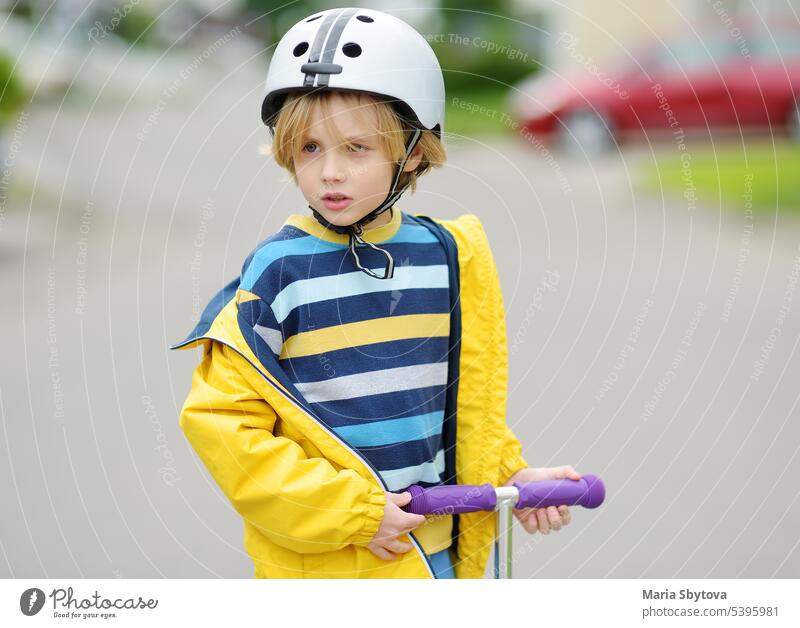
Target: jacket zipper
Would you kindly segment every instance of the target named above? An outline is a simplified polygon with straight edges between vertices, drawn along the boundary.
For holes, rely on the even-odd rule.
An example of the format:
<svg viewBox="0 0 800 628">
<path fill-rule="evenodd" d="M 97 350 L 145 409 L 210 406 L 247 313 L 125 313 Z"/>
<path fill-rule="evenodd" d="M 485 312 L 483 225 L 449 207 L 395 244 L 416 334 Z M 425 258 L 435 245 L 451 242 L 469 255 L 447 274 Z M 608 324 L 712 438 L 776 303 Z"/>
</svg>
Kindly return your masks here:
<svg viewBox="0 0 800 628">
<path fill-rule="evenodd" d="M 172 349 L 178 349 L 195 341 L 205 339 L 217 341 L 235 351 L 245 360 L 272 386 L 301 412 L 321 427 L 341 445 L 362 462 L 370 471 L 375 479 L 386 493 L 388 488 L 377 471 L 369 461 L 345 442 L 326 426 L 304 410 L 292 397 L 273 384 L 269 377 L 256 365 L 236 347 L 230 343 L 215 337 L 205 335 L 170 347 Z M 436 578 L 435 572 L 427 556 L 412 531 L 408 533 L 410 540 L 421 556 L 432 578 Z"/>
</svg>

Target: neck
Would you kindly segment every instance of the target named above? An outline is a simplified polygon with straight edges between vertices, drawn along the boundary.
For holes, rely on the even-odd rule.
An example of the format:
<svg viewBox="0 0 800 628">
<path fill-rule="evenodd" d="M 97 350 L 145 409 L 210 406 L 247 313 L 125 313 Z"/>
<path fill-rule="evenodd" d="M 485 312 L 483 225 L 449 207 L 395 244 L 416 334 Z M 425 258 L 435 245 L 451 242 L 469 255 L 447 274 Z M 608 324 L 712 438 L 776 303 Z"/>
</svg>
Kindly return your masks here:
<svg viewBox="0 0 800 628">
<path fill-rule="evenodd" d="M 369 222 L 364 225 L 364 231 L 368 231 L 385 225 L 392 221 L 394 208 L 390 206 L 390 208 L 379 215 Z"/>
</svg>

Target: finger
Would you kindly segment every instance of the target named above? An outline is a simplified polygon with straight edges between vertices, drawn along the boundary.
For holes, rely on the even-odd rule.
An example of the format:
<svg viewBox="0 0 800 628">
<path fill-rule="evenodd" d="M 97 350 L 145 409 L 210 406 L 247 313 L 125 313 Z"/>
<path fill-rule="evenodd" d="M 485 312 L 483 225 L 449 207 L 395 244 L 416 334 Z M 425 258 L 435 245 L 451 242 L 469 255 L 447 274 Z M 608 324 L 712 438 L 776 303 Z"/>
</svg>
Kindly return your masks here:
<svg viewBox="0 0 800 628">
<path fill-rule="evenodd" d="M 528 533 L 532 533 L 536 531 L 535 518 L 534 520 L 534 524 L 529 523 L 530 516 L 534 509 L 529 507 L 527 508 L 523 508 L 518 510 L 514 509 L 513 511 L 520 523 Z"/>
<path fill-rule="evenodd" d="M 538 521 L 538 527 L 539 531 L 543 534 L 549 534 L 550 530 L 549 522 L 547 516 L 546 509 L 538 508 L 535 513 Z"/>
<path fill-rule="evenodd" d="M 580 480 L 581 476 L 572 466 L 566 465 L 561 468 L 565 478 L 576 480 Z"/>
<path fill-rule="evenodd" d="M 422 515 L 411 514 L 403 519 L 403 525 L 398 534 L 408 533 L 421 525 L 426 522 L 426 517 Z"/>
<path fill-rule="evenodd" d="M 529 508 L 530 511 L 528 515 L 522 522 L 524 528 L 528 533 L 533 534 L 538 531 L 538 519 L 535 512 L 533 508 Z"/>
<path fill-rule="evenodd" d="M 562 521 L 562 526 L 570 524 L 571 518 L 571 514 L 569 509 L 567 505 L 562 505 L 558 507 L 558 508 Z"/>
<path fill-rule="evenodd" d="M 398 506 L 403 506 L 409 503 L 411 499 L 411 493 L 406 491 L 402 493 L 396 493 L 386 492 L 386 500 Z"/>
<path fill-rule="evenodd" d="M 534 509 L 530 507 L 519 509 L 513 509 L 514 514 L 521 523 L 525 522 L 533 510 Z"/>
<path fill-rule="evenodd" d="M 561 529 L 562 525 L 562 521 L 558 509 L 554 506 L 548 506 L 546 510 L 550 527 L 553 531 L 557 531 Z"/>
<path fill-rule="evenodd" d="M 384 548 L 396 554 L 400 554 L 405 553 L 413 549 L 413 544 L 404 542 L 394 539 L 385 544 Z"/>
<path fill-rule="evenodd" d="M 396 555 L 382 547 L 378 546 L 373 546 L 369 548 L 374 554 L 383 560 L 390 561 L 395 559 Z"/>
</svg>

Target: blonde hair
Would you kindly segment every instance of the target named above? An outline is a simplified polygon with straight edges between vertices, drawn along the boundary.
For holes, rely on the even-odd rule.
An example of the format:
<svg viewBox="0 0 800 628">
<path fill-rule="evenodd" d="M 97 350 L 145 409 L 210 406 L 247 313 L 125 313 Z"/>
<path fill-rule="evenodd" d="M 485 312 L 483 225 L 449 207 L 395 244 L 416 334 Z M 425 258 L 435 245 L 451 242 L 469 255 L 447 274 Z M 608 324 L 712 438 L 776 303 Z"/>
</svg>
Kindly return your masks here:
<svg viewBox="0 0 800 628">
<path fill-rule="evenodd" d="M 296 183 L 296 172 L 293 156 L 299 153 L 304 144 L 306 131 L 316 107 L 321 107 L 323 122 L 339 146 L 347 143 L 332 121 L 329 104 L 330 91 L 323 91 L 289 94 L 280 110 L 274 123 L 274 135 L 272 145 L 261 147 L 261 154 L 271 154 L 279 165 L 289 171 Z M 399 116 L 388 100 L 383 100 L 369 94 L 351 91 L 336 91 L 346 102 L 350 110 L 363 122 L 367 122 L 366 107 L 373 107 L 377 115 L 377 131 L 381 151 L 397 166 L 405 154 L 405 145 L 412 129 L 411 125 Z M 401 173 L 398 185 L 398 190 L 408 183 L 411 193 L 415 191 L 417 178 L 434 167 L 441 167 L 446 159 L 446 151 L 440 140 L 432 131 L 423 130 L 417 145 L 422 149 L 422 159 L 415 170 Z"/>
</svg>

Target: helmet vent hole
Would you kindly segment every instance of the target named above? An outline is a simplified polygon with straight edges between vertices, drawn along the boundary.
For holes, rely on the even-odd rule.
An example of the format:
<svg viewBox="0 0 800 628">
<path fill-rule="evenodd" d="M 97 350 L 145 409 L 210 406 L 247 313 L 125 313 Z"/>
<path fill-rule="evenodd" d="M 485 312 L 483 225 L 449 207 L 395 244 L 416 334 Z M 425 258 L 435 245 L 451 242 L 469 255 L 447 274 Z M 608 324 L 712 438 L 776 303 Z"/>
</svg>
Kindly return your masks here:
<svg viewBox="0 0 800 628">
<path fill-rule="evenodd" d="M 358 15 L 357 18 L 359 20 L 366 23 L 370 23 L 374 22 L 374 18 L 364 15 Z"/>
<path fill-rule="evenodd" d="M 356 43 L 351 42 L 343 45 L 342 50 L 345 55 L 349 57 L 353 58 L 357 57 L 361 55 L 362 51 L 361 47 Z"/>
<path fill-rule="evenodd" d="M 315 16 L 314 16 L 306 20 L 306 22 L 310 22 L 319 19 L 324 14 L 320 14 Z"/>
<path fill-rule="evenodd" d="M 305 53 L 308 50 L 309 46 L 308 42 L 301 42 L 294 47 L 293 53 L 295 57 L 299 57 Z"/>
</svg>

